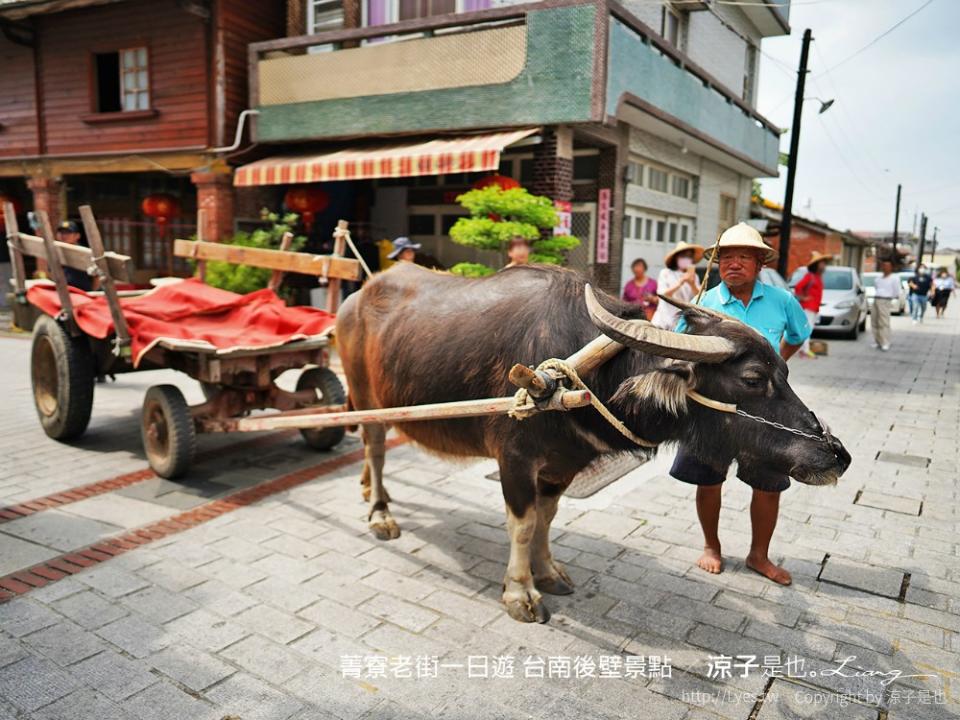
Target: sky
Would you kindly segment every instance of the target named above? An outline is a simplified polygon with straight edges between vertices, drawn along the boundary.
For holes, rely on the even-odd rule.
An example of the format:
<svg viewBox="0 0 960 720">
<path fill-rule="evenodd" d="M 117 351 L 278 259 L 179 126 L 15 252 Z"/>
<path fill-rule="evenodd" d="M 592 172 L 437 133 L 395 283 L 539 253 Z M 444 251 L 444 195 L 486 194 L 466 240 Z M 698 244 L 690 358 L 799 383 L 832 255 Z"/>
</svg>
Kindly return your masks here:
<svg viewBox="0 0 960 720">
<path fill-rule="evenodd" d="M 928 0 L 794 0 L 790 13 L 791 35 L 763 40 L 757 109 L 781 128 L 790 128 L 803 31 L 809 27 L 813 33 L 805 96 L 836 100 L 823 115 L 816 99 L 804 103 L 794 199 L 794 213 L 823 220 L 840 229 L 893 231 L 897 183 L 902 184 L 900 228 L 911 232 L 922 211 L 928 215 L 927 240 L 939 226 L 938 247 L 960 248 L 960 45 L 955 37 L 960 24 L 960 0 L 936 0 L 869 48 L 854 54 Z M 780 178 L 761 180 L 763 197 L 783 203 L 786 171 L 782 166 Z M 780 143 L 783 153 L 789 149 L 790 135 L 785 133 Z"/>
</svg>

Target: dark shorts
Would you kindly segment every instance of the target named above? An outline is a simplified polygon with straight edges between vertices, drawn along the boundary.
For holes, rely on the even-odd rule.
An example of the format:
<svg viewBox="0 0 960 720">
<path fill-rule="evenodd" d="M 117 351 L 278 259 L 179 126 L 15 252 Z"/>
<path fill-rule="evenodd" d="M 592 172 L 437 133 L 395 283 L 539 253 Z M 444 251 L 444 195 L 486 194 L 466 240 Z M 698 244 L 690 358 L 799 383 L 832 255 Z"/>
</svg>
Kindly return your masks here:
<svg viewBox="0 0 960 720">
<path fill-rule="evenodd" d="M 713 486 L 722 484 L 726 480 L 727 468 L 719 470 L 702 462 L 693 455 L 680 448 L 675 459 L 670 471 L 671 476 L 683 482 L 700 486 Z M 782 492 L 790 486 L 790 480 L 789 476 L 768 471 L 760 473 L 750 473 L 745 468 L 740 468 L 737 475 L 739 479 L 754 489 L 767 492 Z"/>
</svg>

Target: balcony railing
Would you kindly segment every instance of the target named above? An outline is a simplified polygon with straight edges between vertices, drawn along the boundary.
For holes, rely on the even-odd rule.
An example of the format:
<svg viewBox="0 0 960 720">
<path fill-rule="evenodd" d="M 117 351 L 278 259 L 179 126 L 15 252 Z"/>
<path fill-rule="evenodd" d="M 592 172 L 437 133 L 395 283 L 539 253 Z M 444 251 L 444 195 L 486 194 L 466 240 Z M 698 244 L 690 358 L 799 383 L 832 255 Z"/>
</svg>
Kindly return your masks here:
<svg viewBox="0 0 960 720">
<path fill-rule="evenodd" d="M 776 147 L 779 130 L 712 75 L 662 39 L 615 0 L 549 0 L 539 2 L 261 42 L 250 45 L 251 106 L 260 110 L 256 134 L 259 142 L 282 142 L 536 124 L 612 122 L 623 92 L 643 98 L 649 90 L 655 106 L 664 111 L 664 80 L 681 85 L 687 110 L 679 113 L 681 123 L 747 157 L 754 166 L 776 167 L 769 148 Z M 611 51 L 619 29 L 638 39 L 658 59 L 645 61 L 655 75 L 642 76 Z"/>
</svg>

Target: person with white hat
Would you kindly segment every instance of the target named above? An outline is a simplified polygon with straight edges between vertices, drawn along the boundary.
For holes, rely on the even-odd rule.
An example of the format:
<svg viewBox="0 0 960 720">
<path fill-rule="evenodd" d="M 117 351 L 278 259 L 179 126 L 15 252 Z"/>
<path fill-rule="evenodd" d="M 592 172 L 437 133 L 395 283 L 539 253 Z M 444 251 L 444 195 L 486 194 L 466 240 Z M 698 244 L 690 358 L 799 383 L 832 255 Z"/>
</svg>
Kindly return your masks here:
<svg viewBox="0 0 960 720">
<path fill-rule="evenodd" d="M 738 319 L 760 332 L 785 361 L 796 352 L 812 331 L 804 312 L 791 292 L 759 282 L 759 274 L 764 265 L 777 257 L 777 252 L 765 244 L 758 231 L 743 222 L 726 230 L 720 237 L 716 246 L 721 283 L 703 295 L 701 306 Z M 789 572 L 769 559 L 769 546 L 778 518 L 780 493 L 791 484 L 788 476 L 754 469 L 738 468 L 738 477 L 753 488 L 751 507 L 752 537 L 750 550 L 746 558 L 746 566 L 779 584 L 788 585 L 792 580 Z M 704 551 L 697 564 L 708 573 L 720 573 L 723 566 L 718 530 L 722 484 L 726 479 L 728 467 L 717 468 L 704 463 L 681 446 L 670 472 L 674 478 L 697 486 L 696 508 L 704 538 Z M 677 331 L 683 331 L 685 323 L 681 322 Z"/>
<path fill-rule="evenodd" d="M 705 251 L 703 247 L 685 242 L 679 242 L 676 247 L 666 254 L 664 260 L 666 267 L 659 272 L 657 283 L 657 294 L 689 303 L 700 290 L 695 266 L 702 258 Z M 668 303 L 660 302 L 651 320 L 654 325 L 667 330 L 673 330 L 679 318 L 679 309 Z"/>
<path fill-rule="evenodd" d="M 812 329 L 816 325 L 819 315 L 819 309 L 822 302 L 823 288 L 823 275 L 829 261 L 833 259 L 833 255 L 813 251 L 811 258 L 806 267 L 807 272 L 793 289 Z M 804 342 L 800 351 L 800 357 L 816 358 L 815 354 L 810 350 L 809 337 Z"/>
</svg>

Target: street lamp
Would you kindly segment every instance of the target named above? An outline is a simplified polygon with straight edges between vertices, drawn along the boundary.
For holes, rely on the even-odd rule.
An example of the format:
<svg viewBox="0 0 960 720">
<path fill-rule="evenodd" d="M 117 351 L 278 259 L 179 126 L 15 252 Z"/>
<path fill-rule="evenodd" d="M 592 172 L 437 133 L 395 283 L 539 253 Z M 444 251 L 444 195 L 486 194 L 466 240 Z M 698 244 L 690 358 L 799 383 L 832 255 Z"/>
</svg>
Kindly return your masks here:
<svg viewBox="0 0 960 720">
<path fill-rule="evenodd" d="M 836 99 L 830 99 L 825 101 L 818 97 L 805 97 L 804 100 L 815 100 L 820 102 L 821 106 L 817 114 L 822 114 L 826 112 L 834 103 Z"/>
</svg>

